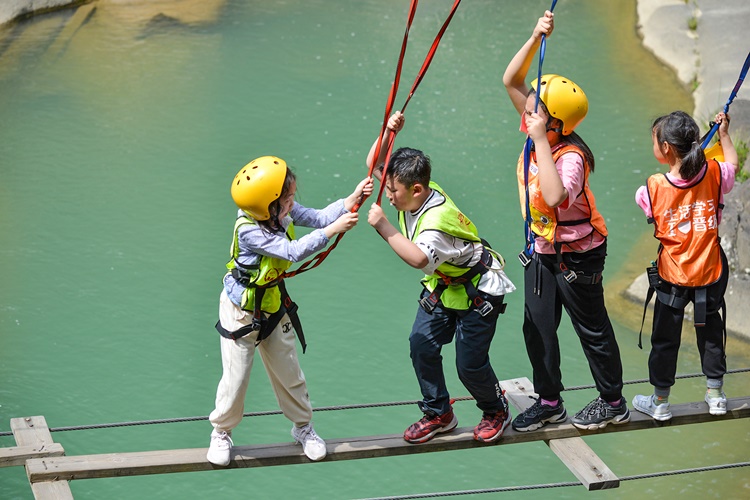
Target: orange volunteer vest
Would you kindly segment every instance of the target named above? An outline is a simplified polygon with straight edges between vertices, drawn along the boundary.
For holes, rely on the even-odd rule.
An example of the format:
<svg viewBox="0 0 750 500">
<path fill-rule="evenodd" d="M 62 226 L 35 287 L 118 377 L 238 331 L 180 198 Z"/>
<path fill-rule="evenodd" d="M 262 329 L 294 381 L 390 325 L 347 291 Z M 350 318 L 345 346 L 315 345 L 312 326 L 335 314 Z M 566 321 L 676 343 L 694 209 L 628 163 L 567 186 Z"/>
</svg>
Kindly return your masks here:
<svg viewBox="0 0 750 500">
<path fill-rule="evenodd" d="M 695 184 L 689 187 L 678 187 L 671 183 L 665 174 L 657 174 L 650 176 L 647 182 L 647 189 L 652 211 L 652 219 L 648 221 L 655 223 L 654 235 L 660 242 L 657 264 L 659 274 L 661 278 L 673 284 L 686 287 L 701 287 L 709 285 L 717 281 L 721 275 L 722 267 L 718 228 L 718 214 L 721 209 L 719 201 L 721 193 L 721 168 L 716 160 L 710 160 L 702 178 Z"/>
<path fill-rule="evenodd" d="M 587 223 L 595 230 L 606 237 L 608 233 L 604 219 L 596 208 L 594 196 L 590 189 L 588 179 L 590 170 L 584 159 L 584 186 L 582 191 L 576 196 L 570 199 L 570 203 L 580 196 L 584 196 L 589 214 L 588 218 L 573 220 L 559 220 L 558 210 L 551 207 L 544 201 L 539 182 L 535 151 L 532 150 L 528 175 L 528 183 L 529 203 L 531 218 L 531 229 L 535 234 L 544 238 L 551 243 L 571 243 L 578 240 L 568 241 L 557 239 L 557 226 L 572 226 Z M 526 187 L 524 181 L 524 161 L 522 152 L 519 158 L 517 166 L 517 172 L 521 213 L 526 221 Z M 582 151 L 577 147 L 570 145 L 565 145 L 553 151 L 552 155 L 555 163 L 564 153 L 573 152 L 584 158 Z"/>
</svg>

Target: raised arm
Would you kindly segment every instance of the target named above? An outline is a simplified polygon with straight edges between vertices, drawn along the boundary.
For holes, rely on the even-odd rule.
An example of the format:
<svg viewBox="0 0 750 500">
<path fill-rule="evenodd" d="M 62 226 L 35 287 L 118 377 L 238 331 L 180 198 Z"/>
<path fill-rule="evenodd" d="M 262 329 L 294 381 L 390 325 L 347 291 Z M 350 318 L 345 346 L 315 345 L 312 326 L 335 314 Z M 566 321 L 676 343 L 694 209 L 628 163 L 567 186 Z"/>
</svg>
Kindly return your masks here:
<svg viewBox="0 0 750 500">
<path fill-rule="evenodd" d="M 378 158 L 376 164 L 375 162 L 376 167 L 373 171 L 373 176 L 382 182 L 381 173 L 378 167 L 383 164 L 384 164 L 387 151 L 388 141 L 390 135 L 389 131 L 396 135 L 403 128 L 405 121 L 404 115 L 400 111 L 396 111 L 389 119 L 387 124 L 386 131 L 382 139 Z M 368 154 L 366 162 L 368 170 L 372 164 L 375 151 L 377 147 L 378 139 L 376 138 Z"/>
<path fill-rule="evenodd" d="M 554 14 L 549 11 L 545 11 L 544 17 L 539 18 L 530 38 L 521 48 L 512 59 L 508 65 L 503 76 L 503 82 L 511 101 L 520 115 L 524 112 L 525 105 L 529 90 L 525 81 L 534 56 L 540 46 L 542 35 L 550 36 L 554 28 Z"/>
</svg>

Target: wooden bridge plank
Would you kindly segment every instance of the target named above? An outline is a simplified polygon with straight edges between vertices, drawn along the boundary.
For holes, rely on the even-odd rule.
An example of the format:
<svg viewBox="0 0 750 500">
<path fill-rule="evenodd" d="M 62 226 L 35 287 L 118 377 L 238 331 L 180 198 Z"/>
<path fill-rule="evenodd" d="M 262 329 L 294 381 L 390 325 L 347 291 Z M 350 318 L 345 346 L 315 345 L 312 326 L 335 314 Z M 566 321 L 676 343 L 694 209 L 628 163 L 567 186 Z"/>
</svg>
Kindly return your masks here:
<svg viewBox="0 0 750 500">
<path fill-rule="evenodd" d="M 19 446 L 15 450 L 21 449 L 36 448 L 47 451 L 59 451 L 61 456 L 65 452 L 59 443 L 54 443 L 45 418 L 40 416 L 11 419 L 10 426 L 16 442 Z M 67 481 L 55 477 L 35 482 L 29 477 L 32 491 L 36 500 L 73 500 L 73 496 Z M 26 464 L 27 477 L 29 473 L 28 465 L 29 459 L 19 465 Z"/>
<path fill-rule="evenodd" d="M 64 448 L 58 443 L 52 443 L 50 444 L 42 444 L 31 446 L 22 446 L 6 448 L 0 448 L 0 467 L 17 466 L 23 466 L 28 459 L 52 456 L 64 456 Z"/>
<path fill-rule="evenodd" d="M 594 490 L 615 488 L 619 487 L 619 479 L 588 445 L 582 438 L 576 436 L 545 441 L 547 445 L 579 480 L 587 490 Z M 524 377 L 500 382 L 505 391 L 505 395 L 520 413 L 530 407 L 538 396 L 533 390 L 533 385 L 529 379 Z M 572 424 L 565 424 L 572 427 Z"/>
<path fill-rule="evenodd" d="M 471 427 L 460 428 L 451 433 L 440 435 L 429 442 L 417 445 L 406 443 L 400 434 L 328 440 L 328 455 L 323 462 L 443 451 L 577 437 L 597 434 L 667 427 L 704 422 L 715 422 L 750 417 L 750 397 L 728 399 L 728 413 L 722 417 L 709 415 L 704 402 L 672 405 L 673 418 L 667 422 L 656 422 L 651 417 L 632 411 L 631 423 L 620 425 L 611 425 L 597 431 L 581 431 L 570 424 L 550 425 L 537 431 L 522 433 L 509 428 L 497 443 L 485 444 L 473 440 L 473 431 Z M 206 448 L 187 449 L 43 458 L 27 460 L 27 474 L 31 482 L 127 476 L 222 469 L 206 461 Z M 303 454 L 300 446 L 291 443 L 255 446 L 238 446 L 233 449 L 232 461 L 227 468 L 242 468 L 294 464 L 312 463 Z"/>
</svg>

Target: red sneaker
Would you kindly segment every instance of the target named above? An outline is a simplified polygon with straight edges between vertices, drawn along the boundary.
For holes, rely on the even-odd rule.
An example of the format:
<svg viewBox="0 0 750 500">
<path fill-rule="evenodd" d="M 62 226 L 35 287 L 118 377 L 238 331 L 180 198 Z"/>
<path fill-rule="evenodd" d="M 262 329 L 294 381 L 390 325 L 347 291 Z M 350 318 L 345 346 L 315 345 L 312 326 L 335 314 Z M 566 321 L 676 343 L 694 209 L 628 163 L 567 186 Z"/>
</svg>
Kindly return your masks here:
<svg viewBox="0 0 750 500">
<path fill-rule="evenodd" d="M 457 424 L 457 420 L 452 410 L 440 416 L 430 416 L 426 414 L 422 419 L 408 427 L 404 433 L 404 438 L 407 442 L 416 444 L 426 442 L 433 438 L 436 434 L 441 433 L 448 432 L 456 428 Z"/>
<path fill-rule="evenodd" d="M 510 410 L 501 411 L 503 410 L 493 413 L 484 413 L 481 422 L 474 428 L 474 439 L 483 442 L 492 442 L 498 439 L 502 436 L 505 429 L 511 422 Z"/>
</svg>

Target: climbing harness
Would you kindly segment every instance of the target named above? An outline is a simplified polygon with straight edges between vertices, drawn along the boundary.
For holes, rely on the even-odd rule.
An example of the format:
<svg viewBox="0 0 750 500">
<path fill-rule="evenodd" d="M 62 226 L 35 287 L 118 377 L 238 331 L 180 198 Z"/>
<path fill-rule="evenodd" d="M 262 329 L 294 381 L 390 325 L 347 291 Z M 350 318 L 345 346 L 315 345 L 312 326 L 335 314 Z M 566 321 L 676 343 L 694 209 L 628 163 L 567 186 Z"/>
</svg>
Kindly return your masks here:
<svg viewBox="0 0 750 500">
<path fill-rule="evenodd" d="M 435 273 L 440 277 L 436 286 L 430 293 L 419 300 L 421 306 L 427 313 L 432 313 L 437 305 L 443 292 L 451 285 L 460 285 L 464 287 L 471 303 L 474 309 L 482 316 L 488 315 L 495 307 L 499 307 L 499 313 L 504 314 L 507 304 L 502 301 L 494 306 L 488 301 L 482 298 L 473 282 L 474 277 L 487 273 L 492 265 L 493 255 L 488 249 L 489 245 L 485 240 L 482 240 L 483 248 L 483 252 L 480 261 L 469 269 L 466 273 L 458 277 L 452 277 L 436 270 Z"/>
<path fill-rule="evenodd" d="M 386 106 L 383 122 L 376 146 L 374 158 L 368 172 L 368 177 L 372 177 L 376 161 L 379 157 L 381 144 L 387 128 L 388 119 L 391 113 L 400 82 L 401 70 L 406 51 L 409 31 L 415 16 L 418 0 L 411 0 L 406 27 L 397 64 L 395 76 L 391 86 Z M 448 16 L 435 38 L 422 66 L 418 73 L 405 102 L 401 109 L 403 112 L 421 82 L 433 58 L 441 39 L 454 15 L 461 0 L 455 0 Z M 326 249 L 302 264 L 295 270 L 285 272 L 281 277 L 286 278 L 295 276 L 305 271 L 313 269 L 322 263 L 338 244 L 345 233 L 339 233 L 332 244 Z M 384 180 L 395 136 L 391 133 L 389 139 L 385 163 L 382 176 Z M 363 195 L 357 202 L 351 211 L 356 213 L 367 198 Z M 384 187 L 384 182 L 381 183 L 376 204 L 380 206 Z"/>
<path fill-rule="evenodd" d="M 692 300 L 694 304 L 694 326 L 705 327 L 707 315 L 708 291 L 710 287 L 726 279 L 728 268 L 727 258 L 720 244 L 718 228 L 714 225 L 715 236 L 708 236 L 704 239 L 693 239 L 695 245 L 706 250 L 693 254 L 685 251 L 682 259 L 670 253 L 670 249 L 676 246 L 682 247 L 683 243 L 672 236 L 672 242 L 666 245 L 660 240 L 658 251 L 658 260 L 664 267 L 660 273 L 657 261 L 652 261 L 651 266 L 647 268 L 648 288 L 644 305 L 641 328 L 639 332 L 638 347 L 642 350 L 642 334 L 648 305 L 655 294 L 659 302 L 672 308 L 683 310 Z M 655 216 L 655 211 L 664 213 L 668 211 L 659 205 L 655 208 L 652 199 L 652 189 L 656 189 L 661 184 L 670 184 L 666 177 L 653 177 L 649 179 L 647 190 L 652 216 L 647 219 L 649 224 L 655 224 L 654 235 L 657 239 L 664 234 L 665 218 Z M 694 187 L 704 182 L 713 174 L 716 185 L 711 196 L 716 197 L 716 219 L 724 205 L 717 202 L 721 192 L 722 179 L 719 167 L 715 160 L 709 160 L 703 178 Z M 724 348 L 726 348 L 726 304 L 722 297 L 720 307 L 722 322 Z M 718 246 L 719 256 L 718 261 L 708 252 Z M 690 206 L 701 203 L 690 198 Z M 670 280 L 676 281 L 680 278 L 679 284 L 672 283 Z M 662 258 L 662 251 L 668 256 Z"/>
<path fill-rule="evenodd" d="M 277 273 L 281 269 L 291 264 L 281 259 L 263 256 L 258 264 L 246 265 L 238 261 L 239 249 L 239 238 L 238 233 L 241 226 L 248 224 L 255 225 L 254 220 L 244 215 L 237 218 L 235 225 L 230 260 L 227 264 L 227 268 L 232 277 L 246 289 L 243 295 L 243 301 L 242 308 L 249 311 L 246 302 L 252 301 L 252 310 L 253 314 L 251 323 L 233 331 L 226 330 L 218 320 L 215 326 L 216 330 L 224 337 L 233 340 L 237 340 L 257 330 L 258 334 L 255 342 L 256 346 L 271 334 L 286 314 L 295 330 L 304 353 L 306 349 L 306 344 L 301 322 L 298 315 L 298 306 L 289 296 L 284 282 L 283 273 Z M 277 288 L 278 299 L 274 295 L 270 295 L 265 305 L 266 309 L 274 310 L 277 299 L 279 308 L 273 313 L 267 313 L 263 311 L 264 307 L 263 301 L 267 292 Z M 294 227 L 291 223 L 286 232 L 286 239 L 294 240 Z"/>
<path fill-rule="evenodd" d="M 530 227 L 532 223 L 529 204 L 528 175 L 530 163 L 530 155 L 533 142 L 528 135 L 524 145 L 523 156 L 524 154 L 524 181 L 526 188 L 525 238 L 526 244 L 524 250 L 517 256 L 524 267 L 529 266 L 534 250 L 535 235 Z M 541 82 L 542 78 L 542 68 L 546 50 L 546 35 L 542 34 L 539 51 L 538 70 L 538 75 L 537 82 Z M 536 94 L 534 112 L 538 112 L 538 108 L 540 99 L 540 93 L 538 90 Z M 553 12 L 558 0 L 553 0 L 549 12 Z"/>
</svg>

